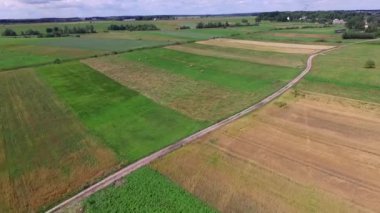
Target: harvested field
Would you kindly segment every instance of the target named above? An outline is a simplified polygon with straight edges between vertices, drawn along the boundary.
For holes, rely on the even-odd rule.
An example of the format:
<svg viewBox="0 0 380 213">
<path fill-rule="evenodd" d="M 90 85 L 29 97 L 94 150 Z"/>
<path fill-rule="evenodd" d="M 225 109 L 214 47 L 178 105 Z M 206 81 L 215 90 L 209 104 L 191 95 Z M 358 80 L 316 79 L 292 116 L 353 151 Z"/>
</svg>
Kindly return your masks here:
<svg viewBox="0 0 380 213">
<path fill-rule="evenodd" d="M 380 105 L 318 94 L 306 93 L 295 98 L 289 94 L 264 109 L 227 126 L 205 137 L 196 144 L 184 148 L 155 163 L 153 167 L 224 212 L 257 210 L 276 212 L 280 209 L 289 212 L 307 212 L 311 211 L 320 212 L 327 209 L 331 212 L 355 212 L 360 210 L 377 211 L 380 207 L 380 152 Z M 254 206 L 243 206 L 242 200 L 253 205 Z M 235 209 L 241 207 L 245 209 Z"/>
<path fill-rule="evenodd" d="M 100 144 L 97 138 L 89 134 L 86 129 L 77 119 L 55 96 L 50 89 L 39 80 L 33 70 L 24 70 L 0 73 L 0 119 L 2 125 L 0 129 L 0 212 L 36 212 L 42 207 L 56 201 L 69 193 L 76 191 L 91 181 L 105 174 L 104 172 L 117 164 L 116 156 L 108 149 Z"/>
<path fill-rule="evenodd" d="M 279 43 L 272 42 L 252 41 L 245 40 L 225 39 L 211 39 L 213 40 L 200 41 L 196 43 L 207 45 L 226 47 L 238 48 L 262 51 L 279 52 L 283 53 L 306 54 L 312 54 L 322 50 L 333 48 L 333 46 L 321 45 L 311 45 L 301 44 Z"/>
<path fill-rule="evenodd" d="M 222 87 L 202 81 L 196 81 L 185 76 L 167 72 L 135 62 L 121 60 L 116 57 L 105 58 L 89 59 L 83 62 L 102 73 L 122 84 L 143 94 L 156 102 L 169 107 L 186 115 L 197 120 L 210 121 L 215 121 L 232 114 L 239 110 L 251 105 L 257 94 L 253 93 L 232 91 Z"/>
<path fill-rule="evenodd" d="M 194 54 L 206 56 L 223 58 L 230 59 L 245 61 L 255 63 L 265 64 L 279 66 L 291 67 L 300 68 L 304 66 L 306 59 L 303 55 L 294 54 L 276 53 L 269 53 L 261 51 L 255 51 L 242 49 L 232 48 L 226 48 L 214 46 L 195 44 L 187 44 L 185 45 L 178 45 L 170 46 L 166 47 L 166 48 L 178 51 Z"/>
</svg>

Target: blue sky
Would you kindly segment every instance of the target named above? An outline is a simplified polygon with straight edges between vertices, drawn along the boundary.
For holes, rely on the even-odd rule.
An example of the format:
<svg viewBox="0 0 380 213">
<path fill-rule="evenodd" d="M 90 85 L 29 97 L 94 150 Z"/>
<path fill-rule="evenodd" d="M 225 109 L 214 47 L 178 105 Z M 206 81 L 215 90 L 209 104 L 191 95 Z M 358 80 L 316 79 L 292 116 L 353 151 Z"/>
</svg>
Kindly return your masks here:
<svg viewBox="0 0 380 213">
<path fill-rule="evenodd" d="M 270 11 L 319 10 L 380 9 L 380 0 L 286 0 L 0 0 L 0 19 L 9 18 L 30 18 L 53 17 L 80 17 L 95 16 L 140 15 L 169 14 L 214 14 L 229 13 L 252 12 Z"/>
</svg>

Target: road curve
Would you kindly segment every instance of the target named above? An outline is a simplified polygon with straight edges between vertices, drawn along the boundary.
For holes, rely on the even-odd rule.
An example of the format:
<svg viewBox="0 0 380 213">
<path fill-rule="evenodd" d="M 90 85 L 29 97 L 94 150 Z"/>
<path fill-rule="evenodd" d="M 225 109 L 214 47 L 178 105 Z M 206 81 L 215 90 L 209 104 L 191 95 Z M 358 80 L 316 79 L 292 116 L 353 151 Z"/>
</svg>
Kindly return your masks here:
<svg viewBox="0 0 380 213">
<path fill-rule="evenodd" d="M 288 90 L 297 84 L 305 75 L 309 73 L 312 67 L 312 63 L 314 58 L 319 55 L 333 50 L 338 47 L 335 47 L 330 49 L 324 50 L 310 55 L 307 61 L 307 65 L 305 69 L 295 78 L 286 85 L 266 98 L 244 110 L 207 128 L 193 134 L 177 142 L 154 153 L 136 162 L 125 167 L 118 171 L 95 184 L 80 192 L 74 196 L 64 201 L 46 212 L 49 213 L 55 212 L 62 209 L 72 203 L 80 201 L 88 197 L 98 191 L 107 187 L 136 170 L 150 163 L 155 160 L 164 156 L 190 143 L 199 138 L 236 120 L 254 111 L 259 109 L 280 96 Z"/>
</svg>

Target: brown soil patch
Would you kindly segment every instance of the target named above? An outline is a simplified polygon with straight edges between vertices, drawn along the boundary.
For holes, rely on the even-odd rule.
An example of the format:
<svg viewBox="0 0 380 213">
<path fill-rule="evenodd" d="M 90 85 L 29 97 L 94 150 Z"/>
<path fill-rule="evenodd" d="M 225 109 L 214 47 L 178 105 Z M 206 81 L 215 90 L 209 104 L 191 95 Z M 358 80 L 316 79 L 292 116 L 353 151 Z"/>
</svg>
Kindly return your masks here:
<svg viewBox="0 0 380 213">
<path fill-rule="evenodd" d="M 322 50 L 333 48 L 333 46 L 319 45 L 292 44 L 288 43 L 265 42 L 257 41 L 242 40 L 228 39 L 211 39 L 213 40 L 202 41 L 196 42 L 201 44 L 217 46 L 226 47 L 238 48 L 254 50 L 261 51 L 266 51 L 286 53 L 305 54 L 312 54 Z"/>
<path fill-rule="evenodd" d="M 234 53 L 227 52 L 214 50 L 210 49 L 207 50 L 183 45 L 176 45 L 174 46 L 169 46 L 165 48 L 169 49 L 184 52 L 194 54 L 206 56 L 226 58 L 229 59 L 240 60 L 255 63 L 266 64 L 271 65 L 291 67 L 300 67 L 304 65 L 302 61 L 300 61 L 290 60 L 285 57 L 274 57 L 270 58 L 266 56 L 260 56 L 242 55 Z"/>
<path fill-rule="evenodd" d="M 333 35 L 321 34 L 310 34 L 292 33 L 269 33 L 267 34 L 273 36 L 277 37 L 281 37 L 294 38 L 294 37 L 301 38 L 307 38 L 324 39 L 330 39 L 335 38 L 337 37 Z"/>
<path fill-rule="evenodd" d="M 210 82 L 195 81 L 180 75 L 173 74 L 138 63 L 127 61 L 113 57 L 90 59 L 82 61 L 86 64 L 122 84 L 141 93 L 157 102 L 180 112 L 192 118 L 200 120 L 213 121 L 223 118 L 236 112 L 251 104 L 256 99 L 258 94 L 250 93 L 246 93 L 231 91 L 209 83 Z"/>
<path fill-rule="evenodd" d="M 296 199 L 302 205 L 309 206 L 313 211 L 322 212 L 327 209 L 336 212 L 329 205 L 334 205 L 337 212 L 353 212 L 357 210 L 377 211 L 380 207 L 380 140 L 380 105 L 367 103 L 330 96 L 306 93 L 303 97 L 299 97 L 295 100 L 289 95 L 262 110 L 229 125 L 205 137 L 192 147 L 201 147 L 197 154 L 182 152 L 182 155 L 175 153 L 162 161 L 154 164 L 156 168 L 205 200 L 215 205 L 223 211 L 228 212 L 216 201 L 212 201 L 212 196 L 218 196 L 219 190 L 232 190 L 236 188 L 228 182 L 221 186 L 214 178 L 213 173 L 217 174 L 217 178 L 223 179 L 233 174 L 233 170 L 224 171 L 223 167 L 217 167 L 209 171 L 203 169 L 211 167 L 204 161 L 191 159 L 191 157 L 202 156 L 212 158 L 210 153 L 203 153 L 207 146 L 213 147 L 211 153 L 223 153 L 223 157 L 218 159 L 232 158 L 221 162 L 230 164 L 237 160 L 244 162 L 237 166 L 235 178 L 241 175 L 246 182 L 242 183 L 247 189 L 248 193 L 238 188 L 234 193 L 254 202 L 258 202 L 275 213 L 277 208 L 272 209 L 272 203 L 277 203 L 281 200 Z M 268 184 L 275 189 L 269 188 L 263 191 L 279 190 L 276 195 L 263 201 L 258 198 L 247 196 L 253 193 L 260 193 L 257 188 L 245 184 L 249 181 L 253 171 L 247 170 L 248 165 L 261 167 L 264 171 L 273 173 L 271 177 L 275 183 L 282 178 L 310 189 L 319 196 L 308 197 L 308 192 L 302 196 L 295 195 L 293 187 L 285 188 L 286 184 L 276 185 Z M 207 186 L 208 179 L 213 181 L 214 186 L 208 188 L 208 193 L 197 192 L 194 188 Z M 306 211 L 286 201 L 285 207 L 290 209 L 284 212 L 294 212 L 294 208 L 298 211 Z M 181 163 L 179 159 L 187 155 L 186 160 Z M 186 172 L 184 176 L 174 169 Z M 348 203 L 352 206 L 346 210 Z"/>
</svg>

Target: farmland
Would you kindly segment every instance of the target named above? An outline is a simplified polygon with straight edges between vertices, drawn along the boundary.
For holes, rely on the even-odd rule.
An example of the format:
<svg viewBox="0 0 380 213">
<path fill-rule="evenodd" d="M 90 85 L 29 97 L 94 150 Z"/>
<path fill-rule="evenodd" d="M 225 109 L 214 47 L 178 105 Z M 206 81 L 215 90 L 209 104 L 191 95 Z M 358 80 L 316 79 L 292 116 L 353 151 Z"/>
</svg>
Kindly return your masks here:
<svg viewBox="0 0 380 213">
<path fill-rule="evenodd" d="M 355 99 L 372 102 L 380 103 L 380 67 L 372 69 L 366 69 L 365 66 L 366 61 L 370 59 L 374 60 L 376 64 L 380 64 L 380 60 L 378 56 L 380 53 L 379 45 L 371 42 L 370 43 L 366 43 L 351 45 L 330 53 L 326 56 L 322 56 L 316 60 L 314 69 L 299 86 L 300 89 L 311 91 L 319 92 Z M 334 71 L 330 70 L 333 66 Z"/>
<path fill-rule="evenodd" d="M 85 65 L 76 62 L 62 65 L 53 65 L 39 68 L 37 72 L 44 81 L 53 88 L 59 98 L 61 98 L 75 113 L 93 134 L 103 139 L 102 141 L 116 153 L 123 162 L 132 162 L 189 134 L 197 130 L 205 125 L 205 123 L 195 121 L 171 110 L 164 108 L 136 92 L 124 87 Z"/>
<path fill-rule="evenodd" d="M 234 52 L 241 51 L 242 61 L 237 53 L 231 57 L 230 50 L 216 47 L 215 48 L 224 58 L 212 56 L 208 53 L 208 57 L 204 57 L 200 51 L 206 49 L 205 45 L 192 44 L 190 45 L 182 45 L 165 48 L 127 53 L 117 56 L 86 60 L 84 62 L 117 81 L 140 92 L 155 101 L 182 113 L 192 118 L 203 121 L 214 122 L 232 114 L 260 100 L 282 86 L 296 75 L 304 64 L 306 57 L 299 55 L 289 55 L 288 59 L 281 60 L 279 66 L 272 66 L 263 58 L 272 53 L 248 51 L 238 49 Z M 287 55 L 273 53 L 274 57 L 287 57 Z M 189 47 L 196 51 L 188 52 L 182 50 Z M 250 59 L 260 63 L 253 63 L 247 59 L 249 55 L 254 56 Z"/>
<path fill-rule="evenodd" d="M 1 212 L 16 211 L 30 211 L 56 201 L 69 191 L 77 191 L 93 178 L 97 178 L 105 174 L 108 169 L 117 165 L 116 157 L 112 151 L 101 144 L 98 138 L 90 134 L 74 115 L 37 76 L 33 70 L 27 69 L 13 72 L 0 73 L 0 99 L 2 103 L 0 110 L 2 128 L 0 130 L 0 184 L 2 191 L 0 195 L 0 208 Z"/>
<path fill-rule="evenodd" d="M 153 168 L 158 170 L 222 212 L 233 212 L 260 211 L 275 212 L 281 210 L 289 212 L 305 212 L 314 211 L 318 212 L 327 209 L 331 212 L 363 211 L 362 207 L 371 210 L 378 209 L 379 192 L 378 169 L 379 131 L 380 117 L 378 105 L 318 94 L 305 93 L 296 97 L 292 94 L 287 95 L 264 109 L 227 126 L 205 137 L 194 144 L 169 155 L 164 159 L 153 164 Z"/>
<path fill-rule="evenodd" d="M 379 164 L 380 146 L 378 142 L 380 123 L 379 67 L 363 68 L 370 58 L 379 66 L 379 42 L 354 44 L 333 31 L 343 27 L 299 22 L 280 23 L 264 21 L 258 26 L 194 29 L 198 22 L 241 22 L 243 17 L 212 17 L 173 20 L 141 21 L 96 21 L 92 22 L 0 25 L 0 31 L 10 27 L 19 33 L 28 29 L 44 30 L 48 27 L 80 26 L 93 25 L 98 33 L 51 38 L 24 37 L 0 38 L 0 127 L 0 188 L 4 189 L 0 195 L 0 212 L 30 212 L 43 211 L 110 174 L 256 103 L 275 92 L 297 76 L 305 67 L 309 55 L 341 45 L 334 51 L 318 56 L 313 63 L 312 72 L 293 90 L 267 106 L 187 145 L 117 181 L 114 185 L 94 194 L 77 205 L 85 212 L 123 211 L 160 212 L 320 212 L 327 209 L 331 212 L 350 212 L 373 211 L 380 208 L 376 201 L 380 199 Z M 162 30 L 152 31 L 108 31 L 109 24 L 153 24 Z M 178 30 L 182 26 L 189 26 L 193 29 Z M 248 21 L 254 24 L 254 17 L 249 17 Z"/>
<path fill-rule="evenodd" d="M 146 167 L 141 169 L 124 179 L 121 185 L 111 187 L 91 197 L 86 201 L 85 206 L 86 212 L 102 212 L 106 211 L 135 212 L 187 212 L 215 212 L 215 211 L 183 189 L 172 182 L 168 179 L 157 172 Z"/>
</svg>

